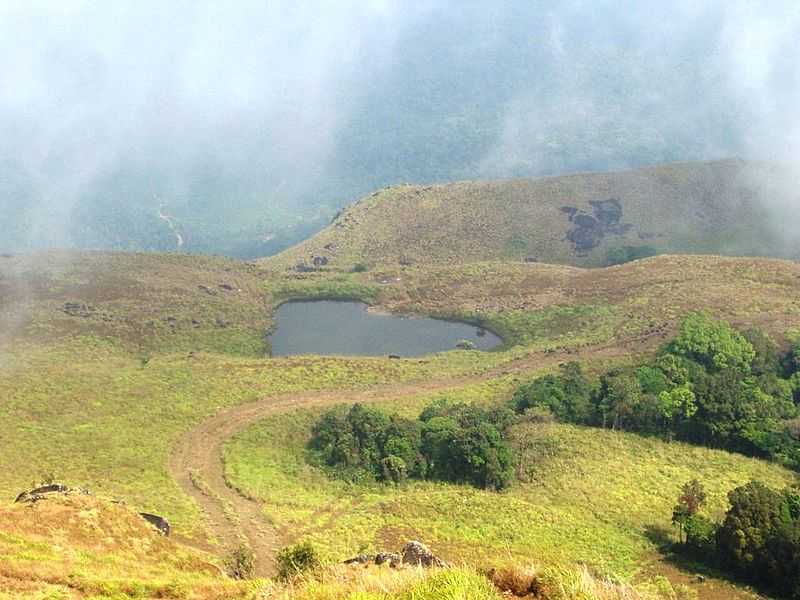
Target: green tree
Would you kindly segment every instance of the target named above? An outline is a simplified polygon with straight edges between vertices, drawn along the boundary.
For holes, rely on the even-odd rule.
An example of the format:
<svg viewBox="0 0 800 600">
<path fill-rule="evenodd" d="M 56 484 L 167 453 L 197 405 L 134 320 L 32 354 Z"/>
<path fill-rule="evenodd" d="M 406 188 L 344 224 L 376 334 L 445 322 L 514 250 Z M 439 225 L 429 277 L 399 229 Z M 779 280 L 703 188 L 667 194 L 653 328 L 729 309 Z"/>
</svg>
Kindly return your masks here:
<svg viewBox="0 0 800 600">
<path fill-rule="evenodd" d="M 684 484 L 678 497 L 677 503 L 673 510 L 672 519 L 672 523 L 679 527 L 679 541 L 683 544 L 683 531 L 689 521 L 696 516 L 706 501 L 706 494 L 702 485 L 698 480 L 694 479 Z"/>
<path fill-rule="evenodd" d="M 747 393 L 744 374 L 734 369 L 725 369 L 714 373 L 701 375 L 695 379 L 693 391 L 695 395 L 697 410 L 689 428 L 690 439 L 697 442 L 742 450 L 749 450 L 749 444 L 743 444 L 742 434 L 750 423 L 757 417 L 757 410 Z"/>
<path fill-rule="evenodd" d="M 568 420 L 577 423 L 585 423 L 590 420 L 592 412 L 591 400 L 593 391 L 591 385 L 587 379 L 579 362 L 571 361 L 559 367 L 565 399 L 565 409 Z"/>
<path fill-rule="evenodd" d="M 682 321 L 678 335 L 668 347 L 669 352 L 695 360 L 710 370 L 734 369 L 748 374 L 756 354 L 752 345 L 745 337 L 724 321 L 714 319 L 706 313 L 692 313 Z"/>
<path fill-rule="evenodd" d="M 737 487 L 728 494 L 730 508 L 717 533 L 717 544 L 723 558 L 732 568 L 750 577 L 760 569 L 768 568 L 770 561 L 767 541 L 783 527 L 791 523 L 791 513 L 786 497 L 757 481 L 751 481 L 743 486 Z"/>
<path fill-rule="evenodd" d="M 510 482 L 513 475 L 513 467 L 510 449 L 495 426 L 487 421 L 473 426 L 464 428 L 457 435 L 451 456 L 451 463 L 455 468 L 455 472 L 462 472 L 462 477 L 458 480 L 465 480 L 481 488 L 504 489 Z"/>
<path fill-rule="evenodd" d="M 689 419 L 697 412 L 696 398 L 689 384 L 687 383 L 667 391 L 661 391 L 658 396 L 660 413 L 666 422 L 668 430 L 672 432 L 676 431 L 680 427 L 680 423 Z"/>
<path fill-rule="evenodd" d="M 519 386 L 514 395 L 513 400 L 516 412 L 522 413 L 531 408 L 538 407 L 548 408 L 558 419 L 565 420 L 568 414 L 565 403 L 566 394 L 560 378 L 551 374 L 536 379 L 530 383 Z"/>
<path fill-rule="evenodd" d="M 444 416 L 430 416 L 424 423 L 422 435 L 422 449 L 428 461 L 429 476 L 435 479 L 447 480 L 451 476 L 452 456 L 452 446 L 460 428 L 458 423 L 453 418 Z"/>
<path fill-rule="evenodd" d="M 686 521 L 684 526 L 685 536 L 685 544 L 687 548 L 696 553 L 703 555 L 708 555 L 713 554 L 716 550 L 716 533 L 718 528 L 716 524 L 706 517 L 700 514 L 696 514 L 689 517 Z"/>
<path fill-rule="evenodd" d="M 382 459 L 381 463 L 382 473 L 382 478 L 386 481 L 390 481 L 396 484 L 401 483 L 406 480 L 408 473 L 407 463 L 400 456 L 390 455 Z"/>
<path fill-rule="evenodd" d="M 623 429 L 628 422 L 632 420 L 643 397 L 642 389 L 636 376 L 625 372 L 613 372 L 601 377 L 600 408 L 604 428 L 608 424 L 614 429 Z"/>
<path fill-rule="evenodd" d="M 577 423 L 585 423 L 589 421 L 592 413 L 592 406 L 591 401 L 592 389 L 590 384 L 584 375 L 580 363 L 574 361 L 561 365 L 559 375 L 549 374 L 522 385 L 516 390 L 512 400 L 516 413 L 522 413 L 531 408 L 546 408 L 557 418 L 562 421 Z"/>
<path fill-rule="evenodd" d="M 751 345 L 754 352 L 754 357 L 751 363 L 751 370 L 754 375 L 777 374 L 781 371 L 781 357 L 777 346 L 771 338 L 766 333 L 759 329 L 753 328 L 741 332 L 743 336 Z"/>
<path fill-rule="evenodd" d="M 766 541 L 765 548 L 768 561 L 765 569 L 764 578 L 774 586 L 776 592 L 791 598 L 800 598 L 800 521 L 795 518 L 792 522 L 780 526 Z"/>
</svg>

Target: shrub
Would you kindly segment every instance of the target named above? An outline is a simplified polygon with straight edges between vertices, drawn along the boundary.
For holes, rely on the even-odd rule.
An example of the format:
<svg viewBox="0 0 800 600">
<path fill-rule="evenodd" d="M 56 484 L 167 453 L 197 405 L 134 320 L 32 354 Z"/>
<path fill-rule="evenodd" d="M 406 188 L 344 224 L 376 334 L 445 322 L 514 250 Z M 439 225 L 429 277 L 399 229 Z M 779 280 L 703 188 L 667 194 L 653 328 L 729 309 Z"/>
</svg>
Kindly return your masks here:
<svg viewBox="0 0 800 600">
<path fill-rule="evenodd" d="M 513 397 L 513 405 L 516 412 L 521 413 L 535 407 L 549 410 L 553 415 L 562 420 L 570 422 L 581 423 L 589 421 L 592 413 L 591 399 L 592 391 L 590 384 L 586 379 L 579 363 L 571 362 L 562 366 L 559 375 L 547 375 L 536 379 L 530 383 L 524 384 L 518 388 Z"/>
<path fill-rule="evenodd" d="M 319 567 L 321 563 L 317 550 L 308 542 L 303 542 L 285 547 L 278 552 L 277 558 L 279 578 L 286 579 L 299 574 L 311 571 Z"/>
<path fill-rule="evenodd" d="M 401 458 L 395 455 L 391 455 L 384 458 L 381 462 L 383 479 L 398 484 L 403 482 L 408 476 L 406 462 Z"/>
<path fill-rule="evenodd" d="M 622 246 L 610 248 L 607 252 L 606 257 L 606 265 L 608 266 L 621 264 L 648 257 L 656 256 L 659 253 L 655 247 L 645 245 L 643 246 Z"/>
<path fill-rule="evenodd" d="M 724 564 L 744 577 L 771 587 L 775 592 L 794 598 L 800 597 L 800 494 L 796 488 L 789 488 L 780 493 L 756 481 L 752 481 L 729 492 L 730 507 L 722 524 L 718 528 L 707 519 L 696 514 L 686 520 L 687 547 L 695 551 L 701 557 L 710 562 L 720 559 Z"/>
<path fill-rule="evenodd" d="M 359 262 L 354 265 L 352 269 L 353 273 L 362 273 L 367 271 L 368 269 L 367 265 L 363 263 Z"/>
<path fill-rule="evenodd" d="M 240 543 L 228 556 L 224 561 L 225 570 L 231 578 L 243 580 L 249 579 L 253 576 L 255 567 L 255 556 L 250 547 Z"/>
<path fill-rule="evenodd" d="M 731 506 L 718 532 L 717 541 L 721 553 L 724 559 L 730 566 L 746 575 L 751 575 L 768 564 L 768 557 L 765 551 L 767 539 L 781 527 L 789 522 L 791 517 L 785 498 L 779 493 L 759 482 L 753 481 L 731 491 L 728 496 Z"/>
<path fill-rule="evenodd" d="M 676 505 L 673 510 L 672 519 L 672 523 L 679 526 L 679 541 L 683 544 L 683 536 L 684 530 L 687 530 L 687 544 L 689 523 L 697 514 L 706 501 L 706 494 L 703 487 L 698 480 L 695 479 L 683 485 Z M 697 526 L 699 529 L 700 525 L 698 522 Z"/>
<path fill-rule="evenodd" d="M 716 550 L 716 539 L 717 525 L 709 519 L 702 515 L 696 514 L 691 516 L 684 522 L 685 542 L 687 548 L 701 556 L 706 556 L 712 553 Z"/>
</svg>

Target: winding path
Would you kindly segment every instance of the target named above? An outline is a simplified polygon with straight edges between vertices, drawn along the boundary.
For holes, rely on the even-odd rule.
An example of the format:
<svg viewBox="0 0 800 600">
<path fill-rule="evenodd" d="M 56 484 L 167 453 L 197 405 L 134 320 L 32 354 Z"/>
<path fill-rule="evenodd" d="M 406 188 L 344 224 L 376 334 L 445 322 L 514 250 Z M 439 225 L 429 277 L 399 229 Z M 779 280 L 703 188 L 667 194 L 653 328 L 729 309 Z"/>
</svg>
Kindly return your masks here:
<svg viewBox="0 0 800 600">
<path fill-rule="evenodd" d="M 384 400 L 398 400 L 405 397 L 457 388 L 513 373 L 520 373 L 590 356 L 608 358 L 631 354 L 630 345 L 617 343 L 583 348 L 579 351 L 563 351 L 530 355 L 479 375 L 382 385 L 366 389 L 304 392 L 266 397 L 254 402 L 225 409 L 201 423 L 183 436 L 173 450 L 168 462 L 169 472 L 185 493 L 195 500 L 205 514 L 207 525 L 217 545 L 212 545 L 210 541 L 185 540 L 196 547 L 225 555 L 242 543 L 252 550 L 256 558 L 255 575 L 268 576 L 274 573 L 276 552 L 281 545 L 280 535 L 264 516 L 261 503 L 244 495 L 226 480 L 222 456 L 222 446 L 230 438 L 265 417 L 292 410 L 341 403 L 360 403 Z M 631 341 L 639 351 L 660 340 L 639 339 Z"/>
<path fill-rule="evenodd" d="M 173 217 L 163 212 L 164 205 L 163 204 L 159 206 L 158 212 L 158 216 L 161 220 L 165 221 L 173 234 L 175 235 L 176 239 L 177 250 L 181 249 L 184 243 L 183 237 L 176 226 Z"/>
<path fill-rule="evenodd" d="M 203 422 L 184 436 L 174 449 L 169 461 L 169 471 L 185 493 L 195 500 L 206 515 L 207 524 L 224 553 L 228 553 L 238 545 L 244 544 L 252 550 L 256 557 L 255 574 L 266 576 L 274 572 L 274 557 L 281 544 L 277 531 L 264 517 L 261 504 L 232 487 L 225 477 L 221 446 L 235 434 L 267 416 L 296 409 L 346 402 L 357 403 L 394 399 L 426 392 L 444 390 L 464 385 L 465 380 L 448 382 L 428 382 L 381 386 L 364 390 L 344 390 L 313 392 L 268 397 L 255 402 L 226 409 Z M 207 550 L 212 549 L 210 544 L 199 541 L 197 545 Z"/>
</svg>

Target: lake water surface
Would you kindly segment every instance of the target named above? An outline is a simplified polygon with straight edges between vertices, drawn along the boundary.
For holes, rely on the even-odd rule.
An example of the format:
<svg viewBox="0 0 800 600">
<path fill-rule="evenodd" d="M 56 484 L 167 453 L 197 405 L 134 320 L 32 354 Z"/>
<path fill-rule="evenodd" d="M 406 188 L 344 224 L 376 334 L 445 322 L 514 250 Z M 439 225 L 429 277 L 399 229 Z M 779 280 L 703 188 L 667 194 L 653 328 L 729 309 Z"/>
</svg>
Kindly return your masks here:
<svg viewBox="0 0 800 600">
<path fill-rule="evenodd" d="M 295 301 L 282 304 L 275 313 L 276 331 L 269 337 L 273 356 L 285 356 L 302 354 L 384 356 L 391 354 L 402 356 L 417 356 L 454 349 L 460 340 L 468 340 L 481 350 L 487 350 L 499 345 L 503 341 L 493 333 L 468 324 L 428 318 L 410 318 L 371 312 L 364 303 L 340 301 Z"/>
</svg>

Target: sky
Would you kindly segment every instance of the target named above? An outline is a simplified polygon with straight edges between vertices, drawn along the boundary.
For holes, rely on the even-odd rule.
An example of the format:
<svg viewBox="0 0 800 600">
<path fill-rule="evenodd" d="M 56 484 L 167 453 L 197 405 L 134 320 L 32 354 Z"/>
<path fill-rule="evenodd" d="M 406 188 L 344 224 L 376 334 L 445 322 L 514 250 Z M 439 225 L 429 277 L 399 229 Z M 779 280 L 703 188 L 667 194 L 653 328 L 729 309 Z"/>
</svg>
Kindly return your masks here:
<svg viewBox="0 0 800 600">
<path fill-rule="evenodd" d="M 161 203 L 199 231 L 227 226 L 231 236 L 263 213 L 277 222 L 321 207 L 335 208 L 376 187 L 397 182 L 524 176 L 629 167 L 656 162 L 737 156 L 792 162 L 800 150 L 800 3 L 792 1 L 540 1 L 476 2 L 468 0 L 271 2 L 26 0 L 0 2 L 0 226 L 19 246 L 124 245 L 126 235 L 148 240 L 148 227 L 162 228 L 155 211 Z M 81 220 L 112 220 L 121 214 L 127 219 L 99 234 Z"/>
</svg>

